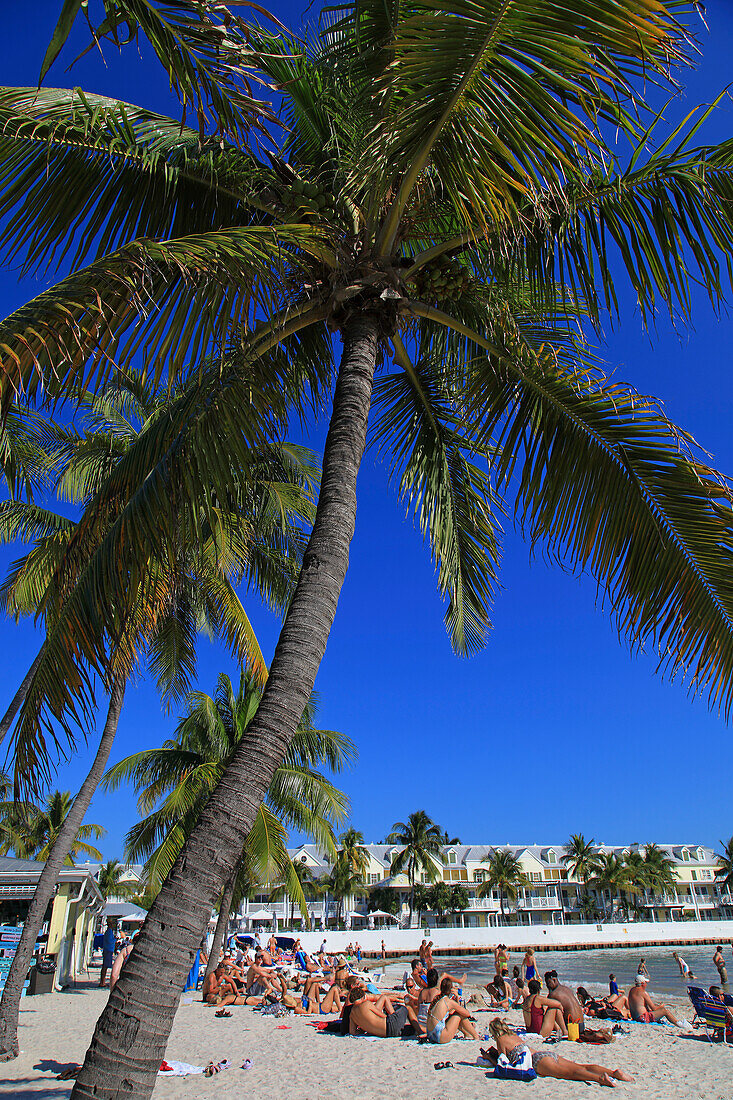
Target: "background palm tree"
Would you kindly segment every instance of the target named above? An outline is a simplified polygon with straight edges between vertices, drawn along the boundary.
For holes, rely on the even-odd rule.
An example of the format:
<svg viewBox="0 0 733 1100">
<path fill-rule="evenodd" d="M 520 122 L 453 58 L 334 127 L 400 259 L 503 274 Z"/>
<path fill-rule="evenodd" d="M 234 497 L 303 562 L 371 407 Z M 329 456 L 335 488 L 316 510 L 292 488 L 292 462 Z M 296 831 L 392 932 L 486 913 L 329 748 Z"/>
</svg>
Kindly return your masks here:
<svg viewBox="0 0 733 1100">
<path fill-rule="evenodd" d="M 138 794 L 138 807 L 143 819 L 130 829 L 126 838 L 126 857 L 130 862 L 145 860 L 145 873 L 153 883 L 163 882 L 222 775 L 233 752 L 250 727 L 262 698 L 262 687 L 250 672 L 244 671 L 237 692 L 226 674 L 219 675 L 214 698 L 198 691 L 189 695 L 186 715 L 180 719 L 175 736 L 158 748 L 135 753 L 110 768 L 103 781 L 105 789 L 115 789 L 123 782 L 132 782 Z M 307 908 L 300 879 L 287 852 L 285 826 L 296 828 L 336 855 L 333 827 L 347 816 L 348 800 L 317 768 L 322 763 L 336 773 L 355 760 L 355 747 L 346 735 L 314 727 L 315 705 L 311 700 L 283 762 L 277 770 L 235 868 L 219 897 L 219 919 L 209 958 L 209 969 L 215 968 L 233 903 L 253 882 L 266 882 L 274 874 L 281 875 L 290 898 L 295 899 L 307 921 Z"/>
<path fill-rule="evenodd" d="M 310 869 L 304 862 L 297 860 L 292 862 L 292 870 L 293 874 L 300 884 L 303 896 L 307 902 L 313 894 L 316 884 Z M 298 899 L 288 893 L 288 886 L 283 883 L 274 887 L 270 895 L 270 901 L 276 901 L 288 897 L 290 904 L 290 918 L 288 927 L 292 929 L 294 925 L 294 912 Z M 305 927 L 310 927 L 310 919 L 306 912 L 304 916 Z"/>
<path fill-rule="evenodd" d="M 406 823 L 400 822 L 395 823 L 387 838 L 387 843 L 402 846 L 401 850 L 392 857 L 390 871 L 393 876 L 406 871 L 410 886 L 409 923 L 412 927 L 416 874 L 420 871 L 431 882 L 439 878 L 441 873 L 438 866 L 442 853 L 442 836 L 441 831 L 424 810 L 418 810 L 409 815 Z"/>
<path fill-rule="evenodd" d="M 346 571 L 375 370 L 395 365 L 375 386 L 376 439 L 387 452 L 400 490 L 430 544 L 452 639 L 462 653 L 483 644 L 496 572 L 500 493 L 517 493 L 515 515 L 572 568 L 589 569 L 609 594 L 609 605 L 634 645 L 655 644 L 668 671 L 689 674 L 726 708 L 732 700 L 733 670 L 730 521 L 719 503 L 720 481 L 653 403 L 603 377 L 572 326 L 580 310 L 599 325 L 602 309 L 618 300 L 608 255 L 617 257 L 645 317 L 662 304 L 685 311 L 693 279 L 717 302 L 732 245 L 729 150 L 686 147 L 679 133 L 656 149 L 645 88 L 672 79 L 690 46 L 684 6 L 597 0 L 592 15 L 561 0 L 522 4 L 485 0 L 478 6 L 385 5 L 369 0 L 343 8 L 319 41 L 306 44 L 245 26 L 223 7 L 182 0 L 180 33 L 165 35 L 156 0 L 142 6 L 125 1 L 116 14 L 145 6 L 142 28 L 184 88 L 191 83 L 203 37 L 201 74 L 217 140 L 143 109 L 46 90 L 9 91 L 2 97 L 0 215 L 15 215 L 5 242 L 33 264 L 53 255 L 71 255 L 77 270 L 9 317 L 0 333 L 8 365 L 0 396 L 6 407 L 20 390 L 34 396 L 50 375 L 60 396 L 125 367 L 139 347 L 169 379 L 200 365 L 199 348 L 216 349 L 216 369 L 201 372 L 199 400 L 180 404 L 161 431 L 174 431 L 180 447 L 125 515 L 125 539 L 109 537 L 106 562 L 85 577 L 78 616 L 65 611 L 65 629 L 78 635 L 78 662 L 94 662 L 101 617 L 126 606 L 124 583 L 146 540 L 162 538 L 208 490 L 224 497 L 233 452 L 243 437 L 282 428 L 288 397 L 317 406 L 333 382 L 330 330 L 339 330 L 343 346 L 324 455 L 324 481 L 303 571 L 288 608 L 259 715 L 160 895 L 135 949 L 159 1010 L 147 1023 L 139 983 L 130 970 L 112 993 L 104 1019 L 74 1090 L 76 1098 L 113 1090 L 120 1075 L 143 1095 L 153 1086 L 151 1044 L 161 1056 L 190 947 L 236 863 L 266 791 L 302 715 L 327 642 Z M 240 82 L 243 56 L 282 103 L 285 137 L 271 160 L 247 137 L 252 114 L 228 107 L 228 85 Z M 46 679 L 46 707 L 54 714 L 72 706 L 73 683 Z M 133 1043 L 122 1042 L 132 1003 L 143 1020 Z M 617 131 L 632 145 L 626 164 L 615 157 Z M 57 44 L 81 8 L 69 3 Z M 191 916 L 185 927 L 175 917 L 185 903 Z M 152 927 L 166 927 L 166 943 L 158 942 Z"/>
<path fill-rule="evenodd" d="M 564 847 L 561 861 L 573 876 L 581 881 L 587 895 L 588 883 L 595 874 L 599 864 L 599 850 L 595 847 L 593 837 L 587 842 L 583 834 L 572 834 L 568 842 Z"/>
<path fill-rule="evenodd" d="M 644 845 L 644 865 L 642 873 L 642 879 L 645 885 L 657 895 L 674 894 L 676 890 L 678 880 L 676 875 L 674 862 L 666 852 L 657 843 L 649 842 Z"/>
<path fill-rule="evenodd" d="M 125 878 L 128 869 L 127 865 L 121 863 L 114 858 L 105 862 L 98 872 L 97 879 L 100 892 L 105 900 L 114 897 L 132 898 L 140 887 L 138 882 Z"/>
<path fill-rule="evenodd" d="M 477 892 L 478 897 L 490 897 L 493 888 L 499 891 L 501 922 L 505 923 L 504 901 L 507 899 L 516 902 L 520 888 L 528 884 L 529 880 L 523 871 L 519 859 L 508 849 L 493 849 L 481 862 L 489 867 L 484 880 Z"/>
<path fill-rule="evenodd" d="M 12 846 L 17 857 L 46 862 L 72 805 L 73 799 L 71 792 L 56 791 L 51 792 L 44 807 L 35 807 L 17 819 Z M 74 866 L 74 858 L 81 854 L 96 860 L 102 860 L 102 853 L 88 841 L 92 838 L 99 839 L 106 835 L 106 829 L 99 824 L 87 823 L 78 827 L 64 864 Z"/>
<path fill-rule="evenodd" d="M 726 843 L 721 840 L 720 844 L 722 851 L 716 854 L 717 865 L 716 878 L 722 889 L 726 889 L 730 892 L 733 892 L 733 835 Z"/>
<path fill-rule="evenodd" d="M 609 911 L 606 905 L 604 891 L 608 891 L 611 896 L 611 915 L 613 912 L 615 898 L 619 898 L 624 905 L 627 901 L 626 895 L 637 895 L 643 887 L 635 878 L 635 869 L 629 866 L 626 860 L 613 853 L 600 853 L 597 865 L 592 881 L 600 893 L 605 915 L 609 916 Z"/>
<path fill-rule="evenodd" d="M 364 880 L 370 864 L 370 854 L 364 844 L 364 834 L 353 827 L 350 827 L 339 836 L 339 849 L 337 858 L 347 865 L 352 873 L 360 875 Z"/>
</svg>

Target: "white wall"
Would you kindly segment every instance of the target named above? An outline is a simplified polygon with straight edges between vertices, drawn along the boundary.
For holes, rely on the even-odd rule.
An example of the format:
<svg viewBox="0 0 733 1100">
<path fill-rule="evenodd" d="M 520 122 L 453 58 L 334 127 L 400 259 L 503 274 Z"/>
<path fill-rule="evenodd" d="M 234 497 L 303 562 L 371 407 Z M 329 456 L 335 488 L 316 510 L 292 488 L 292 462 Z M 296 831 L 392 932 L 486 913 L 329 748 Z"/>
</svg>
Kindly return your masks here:
<svg viewBox="0 0 733 1100">
<path fill-rule="evenodd" d="M 701 940 L 712 943 L 733 941 L 733 921 L 686 921 L 598 925 L 560 925 L 477 928 L 468 929 L 452 928 L 431 929 L 428 938 L 433 940 L 434 949 L 492 948 L 500 941 L 510 947 L 560 948 L 573 946 L 606 947 L 622 945 L 683 944 Z M 306 952 L 317 950 L 325 936 L 329 953 L 342 950 L 349 944 L 358 941 L 365 952 L 378 954 L 383 938 L 388 953 L 415 954 L 425 932 L 420 928 L 408 929 L 388 929 L 384 930 L 305 932 L 299 934 Z"/>
</svg>

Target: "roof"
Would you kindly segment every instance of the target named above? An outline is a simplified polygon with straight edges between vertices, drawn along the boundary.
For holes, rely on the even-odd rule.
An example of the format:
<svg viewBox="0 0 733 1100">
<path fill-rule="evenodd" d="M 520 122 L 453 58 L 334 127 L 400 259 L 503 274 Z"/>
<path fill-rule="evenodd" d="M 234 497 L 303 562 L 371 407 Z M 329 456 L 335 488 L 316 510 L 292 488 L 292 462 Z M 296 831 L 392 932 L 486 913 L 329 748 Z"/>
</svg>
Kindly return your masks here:
<svg viewBox="0 0 733 1100">
<path fill-rule="evenodd" d="M 0 856 L 0 874 L 5 873 L 36 873 L 40 875 L 45 863 L 32 860 L 17 859 L 13 857 L 4 856 Z"/>
<path fill-rule="evenodd" d="M 131 919 L 144 920 L 148 914 L 142 908 L 131 903 L 121 902 L 106 902 L 103 917 L 115 917 L 121 919 Z"/>
</svg>

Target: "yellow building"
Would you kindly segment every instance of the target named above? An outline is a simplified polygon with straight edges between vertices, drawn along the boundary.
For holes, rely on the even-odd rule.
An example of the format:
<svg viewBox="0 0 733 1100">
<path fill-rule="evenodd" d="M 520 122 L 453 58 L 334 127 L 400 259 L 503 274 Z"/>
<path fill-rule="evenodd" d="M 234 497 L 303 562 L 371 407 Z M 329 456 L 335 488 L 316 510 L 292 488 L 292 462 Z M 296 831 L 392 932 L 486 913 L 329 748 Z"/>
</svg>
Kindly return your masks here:
<svg viewBox="0 0 733 1100">
<path fill-rule="evenodd" d="M 56 960 L 55 988 L 62 988 L 73 983 L 86 969 L 92 950 L 94 928 L 104 903 L 96 880 L 87 868 L 64 867 L 59 874 L 54 898 L 49 907 L 39 941 L 45 944 L 45 952 Z M 0 856 L 0 933 L 3 926 L 21 926 L 43 867 L 43 863 Z M 0 985 L 4 979 L 3 970 L 7 968 L 0 965 Z M 9 964 L 10 952 L 7 951 L 5 963 Z"/>
</svg>

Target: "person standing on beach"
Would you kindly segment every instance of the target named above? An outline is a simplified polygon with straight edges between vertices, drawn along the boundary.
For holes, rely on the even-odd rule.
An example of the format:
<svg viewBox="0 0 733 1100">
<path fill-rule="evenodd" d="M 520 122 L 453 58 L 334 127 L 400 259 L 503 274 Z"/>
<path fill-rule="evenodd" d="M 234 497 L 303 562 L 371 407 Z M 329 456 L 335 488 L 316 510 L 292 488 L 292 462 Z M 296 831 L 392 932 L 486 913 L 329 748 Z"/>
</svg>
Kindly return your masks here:
<svg viewBox="0 0 733 1100">
<path fill-rule="evenodd" d="M 727 971 L 724 958 L 722 951 L 722 945 L 718 945 L 715 953 L 713 957 L 713 963 L 716 967 L 718 971 L 721 985 L 726 986 L 728 983 Z"/>
<path fill-rule="evenodd" d="M 676 961 L 680 970 L 680 975 L 683 981 L 687 982 L 688 981 L 694 980 L 695 977 L 686 961 L 679 956 L 677 952 L 673 952 L 673 957 Z"/>
<path fill-rule="evenodd" d="M 386 958 L 386 953 L 385 942 L 382 938 L 381 945 L 381 958 L 384 959 Z"/>
<path fill-rule="evenodd" d="M 527 981 L 537 978 L 537 973 L 535 955 L 533 948 L 527 948 L 522 963 L 522 968 L 524 980 Z"/>
<path fill-rule="evenodd" d="M 645 959 L 643 956 L 640 960 L 639 965 L 637 969 L 637 977 L 645 977 L 649 982 L 650 976 L 645 963 Z"/>
<path fill-rule="evenodd" d="M 115 953 L 117 937 L 117 929 L 115 923 L 108 917 L 106 929 L 103 935 L 102 949 L 103 957 L 99 983 L 100 987 L 104 987 L 106 982 L 107 971 L 112 969 Z"/>
</svg>

